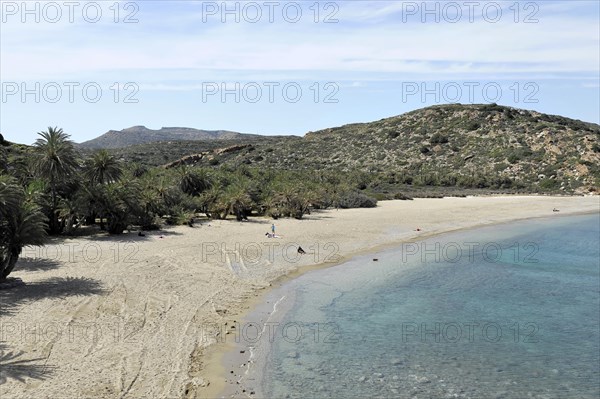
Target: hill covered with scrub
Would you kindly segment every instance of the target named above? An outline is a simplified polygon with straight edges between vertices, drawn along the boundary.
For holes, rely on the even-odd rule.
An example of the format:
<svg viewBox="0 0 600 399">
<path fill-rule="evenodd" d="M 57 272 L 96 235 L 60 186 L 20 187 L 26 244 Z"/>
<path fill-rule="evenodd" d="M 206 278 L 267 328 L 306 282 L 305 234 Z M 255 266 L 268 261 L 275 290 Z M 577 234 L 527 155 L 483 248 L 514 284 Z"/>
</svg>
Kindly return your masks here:
<svg viewBox="0 0 600 399">
<path fill-rule="evenodd" d="M 481 105 L 452 104 L 430 107 L 373 122 L 353 124 L 307 133 L 304 137 L 286 136 L 220 141 L 182 141 L 157 144 L 153 143 L 112 150 L 120 159 L 155 165 L 163 165 L 193 154 L 203 155 L 189 158 L 196 166 L 243 165 L 282 170 L 326 170 L 365 173 L 373 186 L 402 188 L 409 191 L 419 188 L 431 188 L 486 189 L 523 192 L 576 192 L 583 193 L 599 189 L 600 183 L 600 125 L 567 118 L 493 104 Z M 228 147 L 239 147 L 238 151 L 221 151 Z"/>
<path fill-rule="evenodd" d="M 46 234 L 75 234 L 80 227 L 96 225 L 112 234 L 119 234 L 128 228 L 155 229 L 164 224 L 192 224 L 199 218 L 217 219 L 235 218 L 240 221 L 257 216 L 274 218 L 291 217 L 300 219 L 314 209 L 374 207 L 379 199 L 409 199 L 414 196 L 430 196 L 525 192 L 534 193 L 597 193 L 600 185 L 600 126 L 567 118 L 492 105 L 448 105 L 431 107 L 370 123 L 352 124 L 309 133 L 304 136 L 256 137 L 239 136 L 208 140 L 147 143 L 108 150 L 92 150 L 76 146 L 62 129 L 49 127 L 32 146 L 11 143 L 0 134 L 0 282 L 6 279 L 13 269 L 24 246 L 43 244 Z"/>
</svg>

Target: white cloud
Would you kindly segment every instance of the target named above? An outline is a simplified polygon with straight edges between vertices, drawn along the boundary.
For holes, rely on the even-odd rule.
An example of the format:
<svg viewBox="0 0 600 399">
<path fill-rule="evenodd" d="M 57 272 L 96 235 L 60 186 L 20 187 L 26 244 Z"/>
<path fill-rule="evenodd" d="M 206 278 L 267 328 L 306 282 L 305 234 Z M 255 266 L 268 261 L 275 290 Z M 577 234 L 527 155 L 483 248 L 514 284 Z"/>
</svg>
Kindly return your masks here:
<svg viewBox="0 0 600 399">
<path fill-rule="evenodd" d="M 600 63 L 598 28 L 598 20 L 582 22 L 581 16 L 556 16 L 552 13 L 543 13 L 538 24 L 513 24 L 510 18 L 498 24 L 483 23 L 447 24 L 405 24 L 385 18 L 398 12 L 401 5 L 382 1 L 367 8 L 363 2 L 342 7 L 352 18 L 333 25 L 251 24 L 202 24 L 196 5 L 188 12 L 176 15 L 164 10 L 140 10 L 140 24 L 127 25 L 106 23 L 99 25 L 84 24 L 5 24 L 2 28 L 2 80 L 92 79 L 108 76 L 114 79 L 124 76 L 143 76 L 156 84 L 179 78 L 181 71 L 190 79 L 202 81 L 234 73 L 240 79 L 271 75 L 283 79 L 314 78 L 338 74 L 349 78 L 392 74 L 439 75 L 484 75 L 497 78 L 505 74 L 528 74 L 533 77 L 546 74 L 583 73 L 596 72 Z M 380 24 L 359 23 L 365 18 L 386 20 Z M 554 4 L 550 10 L 563 10 L 564 4 Z M 186 8 L 189 3 L 184 2 L 177 5 Z"/>
</svg>

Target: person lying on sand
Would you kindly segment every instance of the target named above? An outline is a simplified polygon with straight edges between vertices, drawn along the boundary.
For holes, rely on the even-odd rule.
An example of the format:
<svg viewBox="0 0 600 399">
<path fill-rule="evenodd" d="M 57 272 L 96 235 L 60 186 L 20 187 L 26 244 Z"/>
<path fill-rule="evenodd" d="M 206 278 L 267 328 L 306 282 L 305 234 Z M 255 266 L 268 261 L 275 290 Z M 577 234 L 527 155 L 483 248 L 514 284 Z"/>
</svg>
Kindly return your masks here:
<svg viewBox="0 0 600 399">
<path fill-rule="evenodd" d="M 553 208 L 553 212 L 560 212 L 560 210 L 556 208 Z"/>
<path fill-rule="evenodd" d="M 281 238 L 281 237 L 273 233 L 274 234 L 270 233 L 269 234 L 268 232 L 264 234 L 269 238 Z"/>
</svg>

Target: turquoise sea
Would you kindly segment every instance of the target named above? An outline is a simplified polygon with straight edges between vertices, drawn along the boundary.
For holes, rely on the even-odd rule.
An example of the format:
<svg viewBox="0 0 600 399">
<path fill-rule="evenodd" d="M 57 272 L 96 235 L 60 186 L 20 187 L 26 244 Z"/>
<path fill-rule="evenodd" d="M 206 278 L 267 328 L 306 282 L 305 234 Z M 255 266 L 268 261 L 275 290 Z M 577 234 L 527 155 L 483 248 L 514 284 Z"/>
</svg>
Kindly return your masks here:
<svg viewBox="0 0 600 399">
<path fill-rule="evenodd" d="M 280 298 L 277 313 L 278 331 L 271 343 L 256 359 L 252 379 L 260 396 L 276 398 L 363 398 L 386 397 L 455 398 L 600 398 L 600 214 L 530 220 L 447 234 L 373 255 L 359 257 L 343 265 L 308 273 L 273 292 L 271 298 Z"/>
</svg>

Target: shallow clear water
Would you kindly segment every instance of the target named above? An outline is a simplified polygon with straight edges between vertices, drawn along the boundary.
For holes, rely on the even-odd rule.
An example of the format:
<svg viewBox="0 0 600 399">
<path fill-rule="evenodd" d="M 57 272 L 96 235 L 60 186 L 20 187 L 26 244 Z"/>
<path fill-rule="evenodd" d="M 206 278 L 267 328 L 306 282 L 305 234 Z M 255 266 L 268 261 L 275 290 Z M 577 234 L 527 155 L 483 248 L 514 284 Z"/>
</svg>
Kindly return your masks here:
<svg viewBox="0 0 600 399">
<path fill-rule="evenodd" d="M 261 392 L 267 397 L 324 397 L 347 398 L 369 397 L 572 398 L 600 398 L 600 241 L 600 215 L 587 215 L 520 222 L 445 235 L 368 257 L 362 257 L 340 266 L 309 273 L 283 287 L 294 299 L 280 322 L 284 332 L 275 339 L 264 363 Z"/>
</svg>

